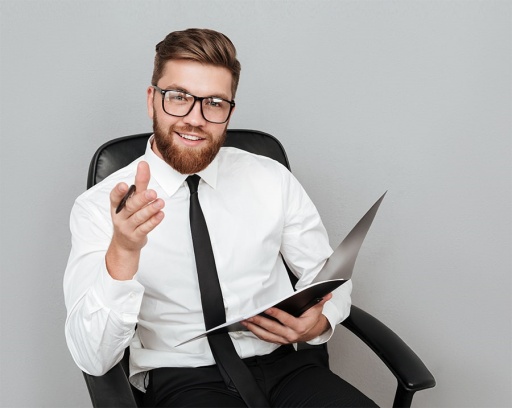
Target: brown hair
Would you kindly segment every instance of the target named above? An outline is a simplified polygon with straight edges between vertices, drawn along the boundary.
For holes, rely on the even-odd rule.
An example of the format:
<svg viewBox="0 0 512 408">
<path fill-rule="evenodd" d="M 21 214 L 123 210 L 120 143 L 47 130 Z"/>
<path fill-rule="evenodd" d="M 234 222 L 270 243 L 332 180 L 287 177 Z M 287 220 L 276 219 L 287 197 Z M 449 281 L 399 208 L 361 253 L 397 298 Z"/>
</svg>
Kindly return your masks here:
<svg viewBox="0 0 512 408">
<path fill-rule="evenodd" d="M 210 29 L 202 29 L 193 28 L 182 31 L 178 31 L 172 32 L 165 37 L 165 39 L 156 45 L 156 52 L 152 80 L 152 84 L 156 85 L 163 73 L 165 63 L 170 60 L 176 60 L 180 59 L 191 60 L 205 64 L 209 64 L 226 68 L 232 73 L 232 94 L 234 99 L 238 85 L 241 70 L 241 66 L 236 57 L 236 50 L 233 44 L 228 37 L 221 33 Z"/>
</svg>

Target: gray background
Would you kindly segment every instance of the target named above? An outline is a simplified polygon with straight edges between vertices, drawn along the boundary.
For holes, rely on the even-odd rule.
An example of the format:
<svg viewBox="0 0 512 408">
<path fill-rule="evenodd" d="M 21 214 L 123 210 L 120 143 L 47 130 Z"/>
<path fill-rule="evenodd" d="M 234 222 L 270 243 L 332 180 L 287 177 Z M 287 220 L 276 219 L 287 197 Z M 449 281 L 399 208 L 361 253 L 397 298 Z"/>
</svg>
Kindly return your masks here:
<svg viewBox="0 0 512 408">
<path fill-rule="evenodd" d="M 356 262 L 354 301 L 389 325 L 422 357 L 439 382 L 436 388 L 416 395 L 416 407 L 512 407 L 511 388 L 511 3 L 506 1 L 84 1 L 0 1 L 1 101 L 1 265 L 0 406 L 5 407 L 77 407 L 90 405 L 84 382 L 66 349 L 63 332 L 65 313 L 62 291 L 62 278 L 70 247 L 68 216 L 74 200 L 84 189 L 89 160 L 97 147 L 108 139 L 152 129 L 145 108 L 145 90 L 150 81 L 154 46 L 168 32 L 193 26 L 214 28 L 225 32 L 237 46 L 243 69 L 232 128 L 255 128 L 277 135 L 286 147 L 294 170 L 317 205 L 335 246 L 383 191 L 390 190 Z M 395 382 L 378 360 L 340 327 L 331 343 L 332 367 L 384 406 L 390 406 Z"/>
</svg>

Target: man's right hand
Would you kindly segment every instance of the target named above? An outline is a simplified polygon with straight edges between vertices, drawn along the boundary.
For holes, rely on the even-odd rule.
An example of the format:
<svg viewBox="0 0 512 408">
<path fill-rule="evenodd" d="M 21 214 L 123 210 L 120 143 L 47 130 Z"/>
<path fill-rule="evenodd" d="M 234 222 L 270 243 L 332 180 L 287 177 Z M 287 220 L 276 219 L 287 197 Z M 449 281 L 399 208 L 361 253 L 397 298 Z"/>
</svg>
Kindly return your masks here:
<svg viewBox="0 0 512 408">
<path fill-rule="evenodd" d="M 157 197 L 155 190 L 147 190 L 150 178 L 150 168 L 146 161 L 141 161 L 138 165 L 135 180 L 136 191 L 127 201 L 125 207 L 116 215 L 116 209 L 128 190 L 128 185 L 120 182 L 110 193 L 111 213 L 114 230 L 112 239 L 106 254 L 106 264 L 108 272 L 116 280 L 127 280 L 132 279 L 138 269 L 141 250 L 147 242 L 147 235 L 165 218 L 162 210 L 164 206 L 164 201 Z"/>
</svg>

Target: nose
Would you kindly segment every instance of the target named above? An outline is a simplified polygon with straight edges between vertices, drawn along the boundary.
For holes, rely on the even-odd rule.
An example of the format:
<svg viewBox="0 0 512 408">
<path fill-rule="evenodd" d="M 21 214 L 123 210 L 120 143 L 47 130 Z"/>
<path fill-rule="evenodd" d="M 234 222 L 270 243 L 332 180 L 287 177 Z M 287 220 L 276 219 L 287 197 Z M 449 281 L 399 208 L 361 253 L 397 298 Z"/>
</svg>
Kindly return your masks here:
<svg viewBox="0 0 512 408">
<path fill-rule="evenodd" d="M 205 125 L 206 121 L 203 116 L 202 111 L 201 101 L 199 100 L 195 100 L 192 109 L 183 119 L 184 122 L 191 125 L 191 126 L 198 127 Z"/>
</svg>

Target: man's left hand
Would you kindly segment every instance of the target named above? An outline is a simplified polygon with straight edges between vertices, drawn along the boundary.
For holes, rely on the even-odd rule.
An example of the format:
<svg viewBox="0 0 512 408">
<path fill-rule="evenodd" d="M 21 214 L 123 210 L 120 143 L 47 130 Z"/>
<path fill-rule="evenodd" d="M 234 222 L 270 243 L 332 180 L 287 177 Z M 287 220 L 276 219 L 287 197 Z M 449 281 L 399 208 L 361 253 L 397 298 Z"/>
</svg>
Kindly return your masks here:
<svg viewBox="0 0 512 408">
<path fill-rule="evenodd" d="M 327 319 L 322 313 L 324 303 L 331 299 L 332 294 L 329 294 L 320 302 L 306 311 L 300 317 L 295 317 L 277 308 L 271 308 L 265 311 L 273 320 L 260 315 L 244 320 L 242 324 L 260 339 L 273 343 L 280 344 L 289 344 L 309 341 L 319 336 L 329 329 L 330 325 Z"/>
</svg>

